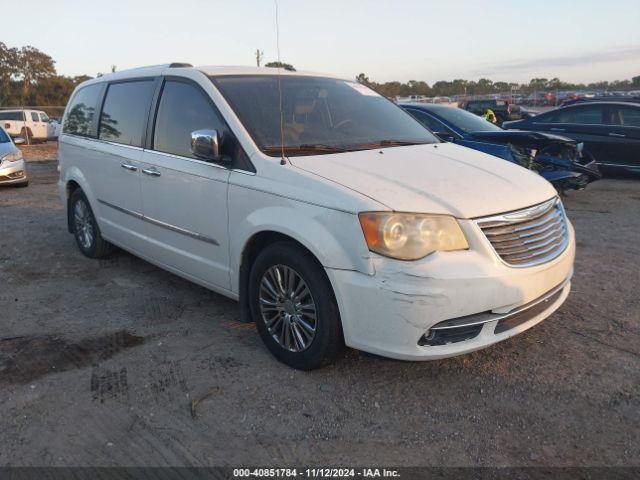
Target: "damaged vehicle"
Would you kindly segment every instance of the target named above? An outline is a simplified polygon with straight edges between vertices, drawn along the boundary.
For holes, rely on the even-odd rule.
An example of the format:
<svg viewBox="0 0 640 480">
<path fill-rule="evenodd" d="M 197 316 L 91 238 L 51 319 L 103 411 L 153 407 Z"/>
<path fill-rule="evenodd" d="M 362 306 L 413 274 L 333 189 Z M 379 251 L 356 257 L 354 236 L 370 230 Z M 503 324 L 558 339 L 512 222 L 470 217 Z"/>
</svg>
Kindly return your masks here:
<svg viewBox="0 0 640 480">
<path fill-rule="evenodd" d="M 239 319 L 254 322 L 265 345 L 277 359 L 297 369 L 315 369 L 335 359 L 346 346 L 397 359 L 428 361 L 478 350 L 518 334 L 543 321 L 562 305 L 569 293 L 575 254 L 575 235 L 556 190 L 538 175 L 494 156 L 440 140 L 397 105 L 363 85 L 348 79 L 271 68 L 205 67 L 171 64 L 111 73 L 79 84 L 66 107 L 58 153 L 60 166 L 59 195 L 67 210 L 67 226 L 81 252 L 90 259 L 106 256 L 114 244 L 179 276 L 240 302 Z M 266 361 L 256 352 L 256 363 Z"/>
<path fill-rule="evenodd" d="M 505 130 L 467 111 L 445 106 L 408 103 L 400 106 L 443 140 L 454 143 L 490 154 L 537 172 L 556 187 L 559 192 L 571 189 L 581 190 L 589 183 L 602 177 L 595 160 L 591 154 L 583 150 L 583 144 L 569 138 L 542 132 L 511 130 Z"/>
</svg>

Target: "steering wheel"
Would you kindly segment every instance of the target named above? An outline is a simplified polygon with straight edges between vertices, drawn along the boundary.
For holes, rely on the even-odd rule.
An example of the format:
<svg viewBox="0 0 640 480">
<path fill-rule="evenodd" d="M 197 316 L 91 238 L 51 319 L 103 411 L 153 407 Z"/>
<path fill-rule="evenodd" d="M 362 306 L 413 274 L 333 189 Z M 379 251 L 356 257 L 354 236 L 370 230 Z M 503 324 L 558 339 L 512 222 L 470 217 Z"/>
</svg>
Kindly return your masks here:
<svg viewBox="0 0 640 480">
<path fill-rule="evenodd" d="M 333 130 L 335 130 L 343 127 L 346 125 L 350 124 L 350 123 L 355 125 L 355 121 L 351 119 L 344 119 L 333 126 Z"/>
</svg>

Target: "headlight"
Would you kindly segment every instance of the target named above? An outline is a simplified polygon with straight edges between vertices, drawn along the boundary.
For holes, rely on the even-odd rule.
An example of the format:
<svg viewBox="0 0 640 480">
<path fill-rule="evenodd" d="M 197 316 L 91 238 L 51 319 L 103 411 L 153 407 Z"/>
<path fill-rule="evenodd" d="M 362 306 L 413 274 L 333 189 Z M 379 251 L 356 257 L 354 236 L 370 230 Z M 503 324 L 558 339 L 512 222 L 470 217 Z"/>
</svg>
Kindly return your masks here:
<svg viewBox="0 0 640 480">
<path fill-rule="evenodd" d="M 469 248 L 467 241 L 456 219 L 450 216 L 385 212 L 367 212 L 359 214 L 359 219 L 369 250 L 390 257 L 402 260 L 416 260 L 436 251 L 444 251 L 463 250 Z"/>
<path fill-rule="evenodd" d="M 19 149 L 18 151 L 10 153 L 1 158 L 3 159 L 1 160 L 6 160 L 12 162 L 20 160 L 23 158 L 22 153 Z"/>
</svg>

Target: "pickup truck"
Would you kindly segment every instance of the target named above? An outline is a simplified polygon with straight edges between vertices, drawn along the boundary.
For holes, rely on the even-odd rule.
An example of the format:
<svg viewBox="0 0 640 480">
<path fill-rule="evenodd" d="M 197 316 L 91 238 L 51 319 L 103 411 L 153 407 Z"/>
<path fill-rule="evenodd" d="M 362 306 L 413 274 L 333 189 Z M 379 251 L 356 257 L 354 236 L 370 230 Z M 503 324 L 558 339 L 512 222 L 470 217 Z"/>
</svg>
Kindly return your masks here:
<svg viewBox="0 0 640 480">
<path fill-rule="evenodd" d="M 48 116 L 44 111 L 27 109 L 14 109 L 10 110 L 0 110 L 0 124 L 11 137 L 24 137 L 29 143 L 45 141 L 51 138 L 57 138 L 60 128 L 50 120 Z"/>
</svg>

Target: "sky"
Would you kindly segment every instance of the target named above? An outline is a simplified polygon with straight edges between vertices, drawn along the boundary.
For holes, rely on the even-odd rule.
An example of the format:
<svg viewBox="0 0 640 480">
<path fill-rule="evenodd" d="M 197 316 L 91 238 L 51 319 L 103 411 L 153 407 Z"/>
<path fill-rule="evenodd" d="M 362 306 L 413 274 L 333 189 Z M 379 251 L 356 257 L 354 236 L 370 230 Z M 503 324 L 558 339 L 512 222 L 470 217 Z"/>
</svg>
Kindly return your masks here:
<svg viewBox="0 0 640 480">
<path fill-rule="evenodd" d="M 431 84 L 438 80 L 490 78 L 495 81 L 525 82 L 534 77 L 559 78 L 564 81 L 587 82 L 630 78 L 640 74 L 640 0 L 579 1 L 515 0 L 454 1 L 406 0 L 387 1 L 369 0 L 278 0 L 280 58 L 300 70 L 318 71 L 352 78 L 362 72 L 375 82 L 423 80 Z M 24 2 L 7 1 L 0 40 L 10 46 L 31 45 L 54 57 L 58 73 L 71 76 L 110 71 L 111 64 L 120 69 L 179 61 L 200 65 L 255 65 L 255 50 L 262 49 L 266 61 L 277 60 L 275 1 L 271 0 L 45 0 L 30 0 L 28 17 L 23 15 Z M 6 21 L 13 17 L 21 21 Z"/>
</svg>

